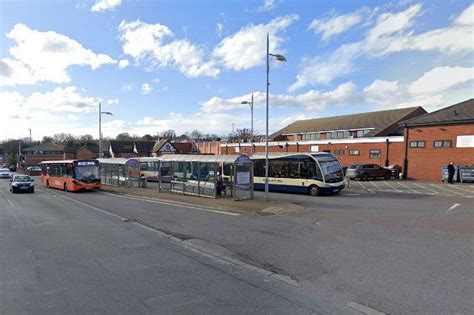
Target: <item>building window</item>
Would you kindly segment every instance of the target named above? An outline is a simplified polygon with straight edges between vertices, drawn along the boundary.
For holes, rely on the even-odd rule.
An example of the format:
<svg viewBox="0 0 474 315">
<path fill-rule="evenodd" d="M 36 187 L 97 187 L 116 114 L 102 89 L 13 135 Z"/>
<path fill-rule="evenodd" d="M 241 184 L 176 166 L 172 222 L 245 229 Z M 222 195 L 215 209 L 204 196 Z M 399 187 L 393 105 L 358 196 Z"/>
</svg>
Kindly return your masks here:
<svg viewBox="0 0 474 315">
<path fill-rule="evenodd" d="M 302 140 L 319 140 L 320 138 L 320 133 L 309 133 L 305 134 L 302 134 Z"/>
<path fill-rule="evenodd" d="M 426 144 L 426 142 L 424 141 L 410 141 L 410 148 L 425 148 Z"/>
<path fill-rule="evenodd" d="M 373 149 L 369 151 L 369 158 L 374 159 L 379 159 L 381 156 L 381 151 L 377 149 Z"/>
<path fill-rule="evenodd" d="M 342 149 L 338 150 L 335 150 L 335 155 L 341 156 L 344 155 L 344 150 Z"/>
<path fill-rule="evenodd" d="M 433 145 L 435 149 L 436 148 L 447 148 L 452 147 L 452 141 L 450 140 L 435 140 Z"/>
<path fill-rule="evenodd" d="M 359 138 L 364 136 L 371 131 L 367 129 L 363 130 L 357 130 L 357 132 L 356 137 Z"/>
<path fill-rule="evenodd" d="M 332 138 L 332 133 L 331 132 L 327 132 L 326 135 L 326 139 L 332 139 L 333 137 Z"/>
<path fill-rule="evenodd" d="M 358 150 L 349 150 L 349 155 L 355 156 L 359 156 L 360 155 L 360 151 Z"/>
</svg>

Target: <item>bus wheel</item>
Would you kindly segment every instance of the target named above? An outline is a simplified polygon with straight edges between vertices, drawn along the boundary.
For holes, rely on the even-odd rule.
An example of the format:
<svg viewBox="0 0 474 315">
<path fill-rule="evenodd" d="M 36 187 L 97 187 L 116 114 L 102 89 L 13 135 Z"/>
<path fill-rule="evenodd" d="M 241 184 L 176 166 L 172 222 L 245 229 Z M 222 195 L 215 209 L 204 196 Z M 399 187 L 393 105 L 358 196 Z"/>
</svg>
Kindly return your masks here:
<svg viewBox="0 0 474 315">
<path fill-rule="evenodd" d="M 314 196 L 318 196 L 320 194 L 320 190 L 318 186 L 314 185 L 312 185 L 309 187 L 309 191 L 310 195 Z"/>
<path fill-rule="evenodd" d="M 68 187 L 66 182 L 64 185 L 64 191 L 67 192 L 68 191 Z"/>
</svg>

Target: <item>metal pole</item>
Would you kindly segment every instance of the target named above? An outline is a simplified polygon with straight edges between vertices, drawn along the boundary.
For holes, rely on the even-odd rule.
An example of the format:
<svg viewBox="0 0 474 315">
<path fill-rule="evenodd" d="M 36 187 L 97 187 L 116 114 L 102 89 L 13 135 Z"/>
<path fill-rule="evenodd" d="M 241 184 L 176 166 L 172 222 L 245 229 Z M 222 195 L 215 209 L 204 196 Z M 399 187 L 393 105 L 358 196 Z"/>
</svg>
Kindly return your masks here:
<svg viewBox="0 0 474 315">
<path fill-rule="evenodd" d="M 253 112 L 254 106 L 253 95 L 252 93 L 251 100 L 251 105 L 250 103 L 251 111 L 251 148 L 252 156 L 254 152 L 253 141 Z"/>
<path fill-rule="evenodd" d="M 99 158 L 102 158 L 103 156 L 102 141 L 101 124 L 101 102 L 99 102 L 99 135 Z"/>
<path fill-rule="evenodd" d="M 266 119 L 265 154 L 265 200 L 268 201 L 269 199 L 269 184 L 268 179 L 269 171 L 268 148 L 269 121 L 269 35 L 267 32 L 266 53 Z"/>
<path fill-rule="evenodd" d="M 18 167 L 19 167 L 23 166 L 21 164 L 21 139 L 19 139 L 19 147 L 18 162 Z"/>
</svg>

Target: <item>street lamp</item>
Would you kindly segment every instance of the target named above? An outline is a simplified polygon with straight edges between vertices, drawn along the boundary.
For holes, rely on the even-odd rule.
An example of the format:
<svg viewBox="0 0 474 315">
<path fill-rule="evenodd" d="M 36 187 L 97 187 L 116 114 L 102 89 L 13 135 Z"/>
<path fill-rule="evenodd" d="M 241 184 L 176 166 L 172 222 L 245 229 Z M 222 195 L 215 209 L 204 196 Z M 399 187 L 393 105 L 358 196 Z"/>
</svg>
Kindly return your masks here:
<svg viewBox="0 0 474 315">
<path fill-rule="evenodd" d="M 99 101 L 99 158 L 101 158 L 103 157 L 102 140 L 101 123 L 101 118 L 102 114 L 109 115 L 114 115 L 110 112 L 102 112 L 101 109 L 101 104 Z"/>
<path fill-rule="evenodd" d="M 251 96 L 251 101 L 244 101 L 240 103 L 243 104 L 248 104 L 250 106 L 251 112 L 251 144 L 252 154 L 254 153 L 253 142 L 253 111 L 254 107 L 253 94 Z"/>
<path fill-rule="evenodd" d="M 270 56 L 275 57 L 276 60 L 286 62 L 287 60 L 283 55 L 277 54 L 271 54 L 269 51 L 269 35 L 267 32 L 266 51 L 266 123 L 265 158 L 265 200 L 268 201 L 269 199 L 269 182 L 268 175 L 269 171 L 268 148 L 269 126 L 269 84 L 270 86 L 269 79 L 269 62 Z"/>
</svg>

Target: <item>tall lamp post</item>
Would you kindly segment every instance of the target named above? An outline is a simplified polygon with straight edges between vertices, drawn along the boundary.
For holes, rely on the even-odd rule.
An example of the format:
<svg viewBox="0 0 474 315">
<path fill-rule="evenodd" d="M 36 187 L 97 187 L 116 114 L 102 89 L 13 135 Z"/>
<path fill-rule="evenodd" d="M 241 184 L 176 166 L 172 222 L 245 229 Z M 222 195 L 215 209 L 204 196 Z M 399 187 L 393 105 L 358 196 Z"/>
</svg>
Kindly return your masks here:
<svg viewBox="0 0 474 315">
<path fill-rule="evenodd" d="M 269 168 L 268 149 L 269 125 L 269 84 L 270 86 L 269 79 L 269 62 L 270 56 L 275 57 L 276 60 L 286 62 L 287 60 L 283 55 L 279 54 L 271 54 L 269 51 L 269 35 L 267 32 L 266 51 L 266 130 L 265 139 L 266 137 L 265 144 L 265 200 L 268 201 L 269 199 L 269 182 L 268 178 Z"/>
<path fill-rule="evenodd" d="M 101 123 L 102 117 L 101 119 L 102 114 L 109 115 L 114 115 L 110 112 L 102 112 L 101 109 L 101 104 L 99 101 L 99 158 L 102 158 L 103 156 L 102 139 Z"/>
<path fill-rule="evenodd" d="M 251 147 L 252 154 L 254 153 L 253 142 L 253 138 L 254 134 L 253 129 L 253 111 L 254 107 L 253 94 L 251 96 L 251 101 L 244 101 L 240 103 L 243 104 L 248 104 L 250 106 L 251 112 Z"/>
</svg>

